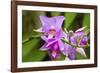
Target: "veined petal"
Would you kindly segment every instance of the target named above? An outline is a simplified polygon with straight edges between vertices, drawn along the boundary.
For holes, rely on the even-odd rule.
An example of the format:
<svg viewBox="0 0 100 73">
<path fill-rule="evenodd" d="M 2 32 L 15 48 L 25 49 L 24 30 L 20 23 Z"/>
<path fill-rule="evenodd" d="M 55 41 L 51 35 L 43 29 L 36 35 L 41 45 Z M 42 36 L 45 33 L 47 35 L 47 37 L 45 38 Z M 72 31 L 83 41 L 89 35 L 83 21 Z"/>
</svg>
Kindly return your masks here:
<svg viewBox="0 0 100 73">
<path fill-rule="evenodd" d="M 83 48 L 77 48 L 76 51 L 82 55 L 84 57 L 86 57 L 86 54 Z"/>
<path fill-rule="evenodd" d="M 41 20 L 43 26 L 48 26 L 48 29 L 51 28 L 51 27 L 56 25 L 56 21 L 55 17 L 50 17 L 44 16 L 40 16 L 40 20 Z"/>
<path fill-rule="evenodd" d="M 45 31 L 46 34 L 50 28 L 51 24 L 49 23 L 51 22 L 49 18 L 46 16 L 40 16 L 40 18 L 42 25 L 42 31 Z"/>
<path fill-rule="evenodd" d="M 75 59 L 76 47 L 72 47 L 71 45 L 67 44 L 68 51 L 70 59 L 70 60 L 74 60 Z"/>
<path fill-rule="evenodd" d="M 64 16 L 56 16 L 54 17 L 56 21 L 56 25 L 55 25 L 58 30 L 59 27 L 60 29 L 65 18 Z"/>
<path fill-rule="evenodd" d="M 77 38 L 75 36 L 71 36 L 70 38 L 71 44 L 76 45 L 77 45 Z"/>
<path fill-rule="evenodd" d="M 62 16 L 49 17 L 45 16 L 40 16 L 40 18 L 42 25 L 42 30 L 45 30 L 43 31 L 48 32 L 48 30 L 52 29 L 52 28 L 57 30 L 61 29 L 61 26 L 65 18 Z"/>
<path fill-rule="evenodd" d="M 70 60 L 74 60 L 75 59 L 75 55 L 76 54 L 72 53 L 70 55 Z"/>
<path fill-rule="evenodd" d="M 47 16 L 40 16 L 40 21 L 41 19 L 42 26 L 47 26 L 48 24 L 49 19 L 48 18 Z"/>
<path fill-rule="evenodd" d="M 62 54 L 67 55 L 68 53 L 64 44 L 60 39 L 58 42 L 59 48 Z"/>
</svg>

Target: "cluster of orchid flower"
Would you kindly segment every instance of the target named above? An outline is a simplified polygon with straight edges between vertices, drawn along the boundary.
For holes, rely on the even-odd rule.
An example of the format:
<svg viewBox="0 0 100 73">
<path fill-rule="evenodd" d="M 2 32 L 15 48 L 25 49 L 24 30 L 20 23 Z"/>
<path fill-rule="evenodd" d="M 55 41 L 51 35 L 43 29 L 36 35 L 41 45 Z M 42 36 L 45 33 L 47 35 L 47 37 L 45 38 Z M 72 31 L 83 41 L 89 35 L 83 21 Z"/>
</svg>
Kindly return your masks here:
<svg viewBox="0 0 100 73">
<path fill-rule="evenodd" d="M 62 29 L 62 25 L 64 20 L 65 20 L 64 16 L 58 16 L 50 17 L 44 16 L 40 16 L 40 20 L 42 24 L 42 26 L 36 31 L 39 32 L 44 32 L 44 34 L 40 37 L 45 41 L 44 45 L 39 49 L 42 51 L 48 51 L 49 55 L 51 60 L 55 60 L 59 59 L 61 53 L 62 54 L 65 56 L 65 60 L 74 60 L 75 58 L 75 56 L 77 52 L 79 53 L 84 57 L 86 57 L 86 54 L 84 48 L 87 44 L 88 40 L 87 34 L 84 32 L 84 27 L 82 28 L 80 28 L 74 32 L 73 31 L 69 31 L 69 32 L 65 30 L 65 31 Z"/>
</svg>

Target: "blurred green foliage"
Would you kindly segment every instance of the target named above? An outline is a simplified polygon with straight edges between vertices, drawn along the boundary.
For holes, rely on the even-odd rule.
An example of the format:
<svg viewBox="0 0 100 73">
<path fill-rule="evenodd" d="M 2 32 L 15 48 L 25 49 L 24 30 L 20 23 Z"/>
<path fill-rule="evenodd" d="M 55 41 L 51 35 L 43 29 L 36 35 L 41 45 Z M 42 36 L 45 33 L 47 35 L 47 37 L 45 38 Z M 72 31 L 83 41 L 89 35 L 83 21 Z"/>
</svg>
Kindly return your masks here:
<svg viewBox="0 0 100 73">
<path fill-rule="evenodd" d="M 49 17 L 63 15 L 65 18 L 64 22 L 62 27 L 67 29 L 68 30 L 73 30 L 73 31 L 77 30 L 77 29 L 82 27 L 86 27 L 86 29 L 90 29 L 90 14 L 88 13 L 81 13 L 65 12 L 52 12 L 36 11 L 31 11 L 23 10 L 22 13 L 22 40 L 23 38 L 22 43 L 22 60 L 23 62 L 27 62 L 42 61 L 46 61 L 50 60 L 49 58 L 49 54 L 48 56 L 47 52 L 40 51 L 40 49 L 44 43 L 44 41 L 40 38 L 36 38 L 36 36 L 42 35 L 39 33 L 37 33 L 33 31 L 33 29 L 37 29 L 37 28 L 41 27 L 41 23 L 39 17 L 41 15 L 45 15 Z M 86 52 L 88 60 L 90 57 L 90 47 L 86 47 L 88 48 L 85 48 L 85 52 Z M 76 59 L 83 59 L 80 54 L 76 54 Z M 60 60 L 63 60 L 64 58 L 64 56 L 63 55 L 59 56 L 61 57 Z"/>
</svg>

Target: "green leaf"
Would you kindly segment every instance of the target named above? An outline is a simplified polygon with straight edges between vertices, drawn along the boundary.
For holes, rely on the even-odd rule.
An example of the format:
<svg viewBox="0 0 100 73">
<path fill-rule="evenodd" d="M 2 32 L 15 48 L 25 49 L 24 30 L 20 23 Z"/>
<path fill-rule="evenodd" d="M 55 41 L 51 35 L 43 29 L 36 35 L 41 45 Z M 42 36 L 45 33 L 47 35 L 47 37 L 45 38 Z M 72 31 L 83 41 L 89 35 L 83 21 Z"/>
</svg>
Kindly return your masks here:
<svg viewBox="0 0 100 73">
<path fill-rule="evenodd" d="M 27 54 L 27 55 L 23 57 L 23 62 L 28 62 L 39 61 L 43 60 L 46 55 L 46 52 L 44 52 L 38 49 L 33 49 L 28 53 Z"/>
<path fill-rule="evenodd" d="M 32 33 L 28 33 L 28 32 L 24 34 L 22 34 L 22 41 L 24 41 L 32 36 Z"/>
<path fill-rule="evenodd" d="M 65 18 L 64 27 L 67 29 L 71 24 L 75 18 L 77 14 L 75 13 L 70 13 L 72 12 L 68 13 L 65 13 L 65 16 L 64 14 Z"/>
<path fill-rule="evenodd" d="M 32 50 L 35 45 L 36 47 L 36 44 L 38 44 L 40 40 L 35 39 L 31 39 L 31 40 L 26 42 L 22 44 L 22 56 L 28 55 L 26 54 L 30 52 L 30 50 Z"/>
<path fill-rule="evenodd" d="M 84 13 L 77 13 L 77 16 L 76 14 L 75 18 L 67 29 L 68 30 L 76 31 L 78 29 L 82 27 L 83 17 L 84 17 Z"/>
<path fill-rule="evenodd" d="M 86 50 L 87 58 L 90 59 L 90 46 L 89 46 L 85 48 Z"/>
<path fill-rule="evenodd" d="M 40 37 L 45 33 L 43 32 L 37 32 L 33 30 L 32 35 L 32 37 Z"/>
<path fill-rule="evenodd" d="M 87 57 L 85 52 L 83 48 L 78 48 L 75 50 L 79 53 L 85 58 Z"/>
<path fill-rule="evenodd" d="M 51 12 L 51 16 L 59 16 L 61 13 L 62 12 Z"/>
<path fill-rule="evenodd" d="M 76 53 L 76 55 L 75 55 L 77 60 L 84 59 L 82 55 L 80 53 Z"/>
<path fill-rule="evenodd" d="M 83 27 L 86 27 L 86 29 L 84 30 L 88 30 L 90 26 L 90 15 L 91 14 L 87 13 L 84 15 L 83 22 Z"/>
<path fill-rule="evenodd" d="M 65 56 L 62 54 L 60 54 L 59 60 L 65 60 Z"/>
<path fill-rule="evenodd" d="M 22 13 L 22 35 L 23 33 L 22 38 L 23 40 L 27 40 L 26 39 L 31 37 L 33 29 L 37 29 L 41 26 L 41 22 L 39 16 L 41 15 L 45 15 L 45 12 L 39 11 L 40 12 L 36 11 L 23 10 Z"/>
<path fill-rule="evenodd" d="M 28 35 L 30 36 L 26 35 L 27 36 L 24 35 L 22 42 L 23 43 L 24 43 L 31 40 L 32 39 L 38 38 L 42 36 L 44 33 L 45 32 L 38 32 L 34 31 L 30 34 L 32 35 Z M 29 37 L 27 38 L 24 37 L 28 36 Z"/>
</svg>

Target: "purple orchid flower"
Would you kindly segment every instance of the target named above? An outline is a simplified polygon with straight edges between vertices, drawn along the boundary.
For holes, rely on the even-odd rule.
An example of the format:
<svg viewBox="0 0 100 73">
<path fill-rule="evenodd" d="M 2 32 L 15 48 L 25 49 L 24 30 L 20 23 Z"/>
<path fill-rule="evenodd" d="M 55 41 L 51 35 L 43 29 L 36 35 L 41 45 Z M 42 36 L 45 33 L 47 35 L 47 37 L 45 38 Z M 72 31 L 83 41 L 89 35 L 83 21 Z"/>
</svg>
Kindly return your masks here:
<svg viewBox="0 0 100 73">
<path fill-rule="evenodd" d="M 40 16 L 40 21 L 41 19 L 42 27 L 38 30 L 45 33 L 44 34 L 44 35 L 40 37 L 45 41 L 45 43 L 40 49 L 40 50 L 45 51 L 47 51 L 48 50 L 51 60 L 56 59 L 58 59 L 60 55 L 61 52 L 63 55 L 66 55 L 66 50 L 65 46 L 61 40 L 61 38 L 65 36 L 64 32 L 63 32 L 61 27 L 63 22 L 65 18 L 62 16 L 49 17 L 45 16 Z"/>
<path fill-rule="evenodd" d="M 69 37 L 66 39 L 71 43 L 67 44 L 66 48 L 67 47 L 70 60 L 74 60 L 75 59 L 75 55 L 77 51 L 79 53 L 83 56 L 86 57 L 86 56 L 83 46 L 86 46 L 87 44 L 88 38 L 86 34 L 83 30 L 85 29 L 83 28 L 79 28 L 81 29 L 76 30 L 74 34 L 72 31 L 70 35 L 70 31 L 68 35 Z"/>
</svg>

